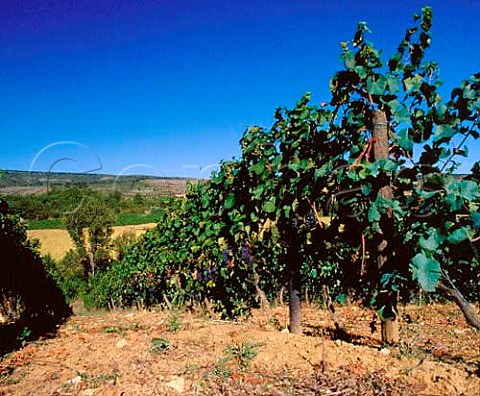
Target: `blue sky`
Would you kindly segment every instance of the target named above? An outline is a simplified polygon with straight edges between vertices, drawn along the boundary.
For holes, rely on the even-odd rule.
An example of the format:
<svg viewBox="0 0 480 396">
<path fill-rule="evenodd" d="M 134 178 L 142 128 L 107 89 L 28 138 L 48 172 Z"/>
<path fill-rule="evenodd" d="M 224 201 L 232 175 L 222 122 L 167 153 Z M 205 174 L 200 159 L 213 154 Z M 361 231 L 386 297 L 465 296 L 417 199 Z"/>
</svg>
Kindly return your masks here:
<svg viewBox="0 0 480 396">
<path fill-rule="evenodd" d="M 434 8 L 433 46 L 426 56 L 439 62 L 444 86 L 441 91 L 444 97 L 463 79 L 480 70 L 480 0 L 390 1 L 301 1 L 143 1 L 69 0 L 45 1 L 18 1 L 0 0 L 0 128 L 2 139 L 0 150 L 0 168 L 6 169 L 66 171 L 206 177 L 220 160 L 240 156 L 238 142 L 245 128 L 252 125 L 270 126 L 277 106 L 293 106 L 303 93 L 310 91 L 316 101 L 329 100 L 328 84 L 330 77 L 341 67 L 339 42 L 351 40 L 358 21 L 366 20 L 373 32 L 370 38 L 387 56 L 393 53 L 411 22 L 412 14 L 428 3 Z M 473 149 L 471 161 L 477 160 L 479 150 Z"/>
</svg>

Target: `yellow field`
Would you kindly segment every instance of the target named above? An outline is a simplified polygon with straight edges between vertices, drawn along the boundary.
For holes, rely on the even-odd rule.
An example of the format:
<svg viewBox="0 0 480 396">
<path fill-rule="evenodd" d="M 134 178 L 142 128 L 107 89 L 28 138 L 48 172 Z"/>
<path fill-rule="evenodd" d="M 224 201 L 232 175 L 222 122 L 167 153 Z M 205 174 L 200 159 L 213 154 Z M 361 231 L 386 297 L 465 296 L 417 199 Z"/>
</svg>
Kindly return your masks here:
<svg viewBox="0 0 480 396">
<path fill-rule="evenodd" d="M 29 239 L 38 239 L 41 244 L 41 254 L 44 255 L 48 254 L 56 260 L 63 258 L 68 250 L 74 248 L 73 243 L 69 236 L 67 231 L 62 229 L 48 229 L 44 230 L 30 230 L 26 232 Z M 150 223 L 146 224 L 122 226 L 113 227 L 113 238 L 114 238 L 120 235 L 124 232 L 133 231 L 137 236 L 142 234 L 146 231 L 156 226 L 156 223 Z"/>
<path fill-rule="evenodd" d="M 67 251 L 74 248 L 73 242 L 70 238 L 67 231 L 63 229 L 46 229 L 44 230 L 28 230 L 27 235 L 29 239 L 38 239 L 41 244 L 41 254 L 44 255 L 48 254 L 56 260 L 63 258 Z M 156 226 L 156 223 L 146 223 L 148 224 L 133 225 L 113 227 L 113 238 L 116 238 L 124 232 L 133 231 L 137 236 L 142 234 L 146 231 Z M 330 217 L 320 217 L 320 220 L 328 224 L 330 221 Z"/>
</svg>

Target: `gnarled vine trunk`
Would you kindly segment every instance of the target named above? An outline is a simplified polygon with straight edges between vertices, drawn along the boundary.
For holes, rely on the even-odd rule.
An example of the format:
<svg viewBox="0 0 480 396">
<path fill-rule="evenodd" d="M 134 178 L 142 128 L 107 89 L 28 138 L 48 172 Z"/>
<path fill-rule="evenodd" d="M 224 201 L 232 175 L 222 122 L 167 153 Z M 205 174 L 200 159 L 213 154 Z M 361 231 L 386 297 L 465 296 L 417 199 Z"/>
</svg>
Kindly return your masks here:
<svg viewBox="0 0 480 396">
<path fill-rule="evenodd" d="M 289 304 L 289 310 L 290 332 L 296 334 L 302 334 L 301 313 L 300 286 L 300 277 L 299 270 L 293 269 L 290 271 L 289 288 L 290 299 Z"/>
<path fill-rule="evenodd" d="M 289 285 L 288 283 L 289 291 L 289 312 L 290 332 L 296 334 L 302 334 L 303 331 L 301 321 L 302 317 L 301 312 L 301 271 L 300 273 L 301 265 L 301 255 L 293 248 L 294 251 L 290 251 L 288 255 L 288 264 Z"/>
<path fill-rule="evenodd" d="M 462 312 L 467 322 L 472 326 L 478 330 L 480 330 L 480 316 L 473 305 L 468 302 L 458 289 L 453 286 L 449 286 L 446 284 L 440 281 L 437 286 L 437 289 L 445 293 L 451 299 L 455 302 Z"/>
<path fill-rule="evenodd" d="M 269 311 L 270 305 L 267 297 L 265 292 L 261 289 L 260 284 L 260 278 L 258 274 L 254 268 L 253 273 L 253 280 L 257 296 L 257 298 L 259 301 L 261 309 L 265 311 Z"/>
</svg>

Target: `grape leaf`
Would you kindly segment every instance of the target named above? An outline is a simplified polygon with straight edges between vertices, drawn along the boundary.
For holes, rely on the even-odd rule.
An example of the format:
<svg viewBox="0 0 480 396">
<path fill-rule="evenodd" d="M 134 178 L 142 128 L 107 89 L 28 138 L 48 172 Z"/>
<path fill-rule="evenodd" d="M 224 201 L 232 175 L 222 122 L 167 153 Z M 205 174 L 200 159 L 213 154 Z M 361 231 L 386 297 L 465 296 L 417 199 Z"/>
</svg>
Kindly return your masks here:
<svg viewBox="0 0 480 396">
<path fill-rule="evenodd" d="M 429 258 L 423 253 L 419 253 L 414 257 L 412 261 L 411 268 L 413 271 L 413 278 L 418 280 L 419 283 L 423 290 L 427 292 L 431 292 L 435 291 L 437 285 L 441 275 L 439 262 L 433 258 Z"/>
</svg>

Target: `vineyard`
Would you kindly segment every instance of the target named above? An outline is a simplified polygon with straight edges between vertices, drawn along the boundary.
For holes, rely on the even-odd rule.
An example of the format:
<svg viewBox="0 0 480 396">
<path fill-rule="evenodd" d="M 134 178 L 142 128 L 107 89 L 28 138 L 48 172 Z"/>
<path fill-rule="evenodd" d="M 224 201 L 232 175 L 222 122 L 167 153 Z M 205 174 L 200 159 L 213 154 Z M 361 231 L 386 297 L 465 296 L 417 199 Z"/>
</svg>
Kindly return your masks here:
<svg viewBox="0 0 480 396">
<path fill-rule="evenodd" d="M 360 22 L 352 41 L 341 43 L 343 68 L 330 79 L 331 99 L 314 104 L 307 93 L 292 108 L 277 108 L 271 128 L 255 126 L 247 128 L 240 142 L 242 157 L 223 162 L 210 179 L 190 185 L 185 198 L 165 200 L 156 227 L 129 246 L 120 259 L 94 267 L 93 253 L 88 257 L 81 234 L 84 223 L 77 223 L 78 249 L 85 259 L 82 294 L 88 307 L 111 309 L 165 307 L 171 310 L 180 307 L 185 310 L 207 309 L 223 320 L 244 317 L 257 308 L 268 316 L 273 305 L 289 307 L 285 328 L 296 337 L 311 331 L 311 323 L 301 310 L 311 302 L 323 306 L 332 323 L 332 339 L 354 343 L 349 325 L 339 315 L 339 306 L 374 310 L 379 331 L 379 346 L 398 347 L 408 342 L 405 330 L 399 327 L 401 306 L 452 300 L 474 340 L 478 341 L 480 289 L 480 211 L 480 167 L 477 162 L 467 176 L 456 174 L 462 158 L 468 157 L 467 144 L 479 138 L 480 73 L 467 78 L 444 100 L 438 92 L 441 85 L 438 65 L 424 56 L 431 43 L 432 10 L 427 6 L 414 19 L 393 56 L 386 60 L 367 38 L 370 32 L 366 23 Z M 469 359 L 470 381 L 477 381 L 480 358 L 478 353 Z M 100 242 L 108 237 L 96 223 L 97 236 Z M 438 305 L 430 305 L 430 310 L 443 309 Z M 470 388 L 459 394 L 473 394 Z M 402 392 L 419 392 L 406 388 Z"/>
<path fill-rule="evenodd" d="M 345 69 L 336 73 L 330 81 L 331 95 L 329 104 L 313 105 L 307 93 L 293 109 L 278 108 L 272 128 L 250 127 L 241 140 L 242 156 L 239 160 L 225 161 L 210 180 L 192 185 L 185 199 L 173 201 L 159 220 L 159 225 L 132 248 L 121 263 L 114 264 L 108 271 L 108 286 L 100 280 L 101 290 L 109 289 L 110 307 L 147 306 L 168 301 L 182 304 L 210 300 L 225 317 L 233 317 L 255 306 L 267 305 L 287 289 L 290 308 L 290 331 L 301 334 L 301 298 L 340 300 L 350 298 L 374 305 L 381 319 L 385 342 L 394 344 L 398 339 L 395 321 L 398 302 L 416 298 L 421 290 L 428 293 L 439 291 L 456 301 L 470 323 L 479 329 L 479 317 L 467 300 L 478 301 L 480 281 L 478 267 L 479 190 L 476 168 L 466 177 L 456 176 L 457 159 L 467 155 L 466 141 L 478 138 L 480 75 L 473 76 L 454 89 L 449 100 L 442 100 L 437 90 L 440 85 L 437 63 L 423 60 L 430 43 L 431 10 L 425 7 L 400 43 L 397 53 L 384 64 L 380 52 L 364 37 L 370 30 L 362 21 L 351 43 L 341 43 Z M 323 221 L 321 214 L 329 215 L 330 221 Z"/>
</svg>

